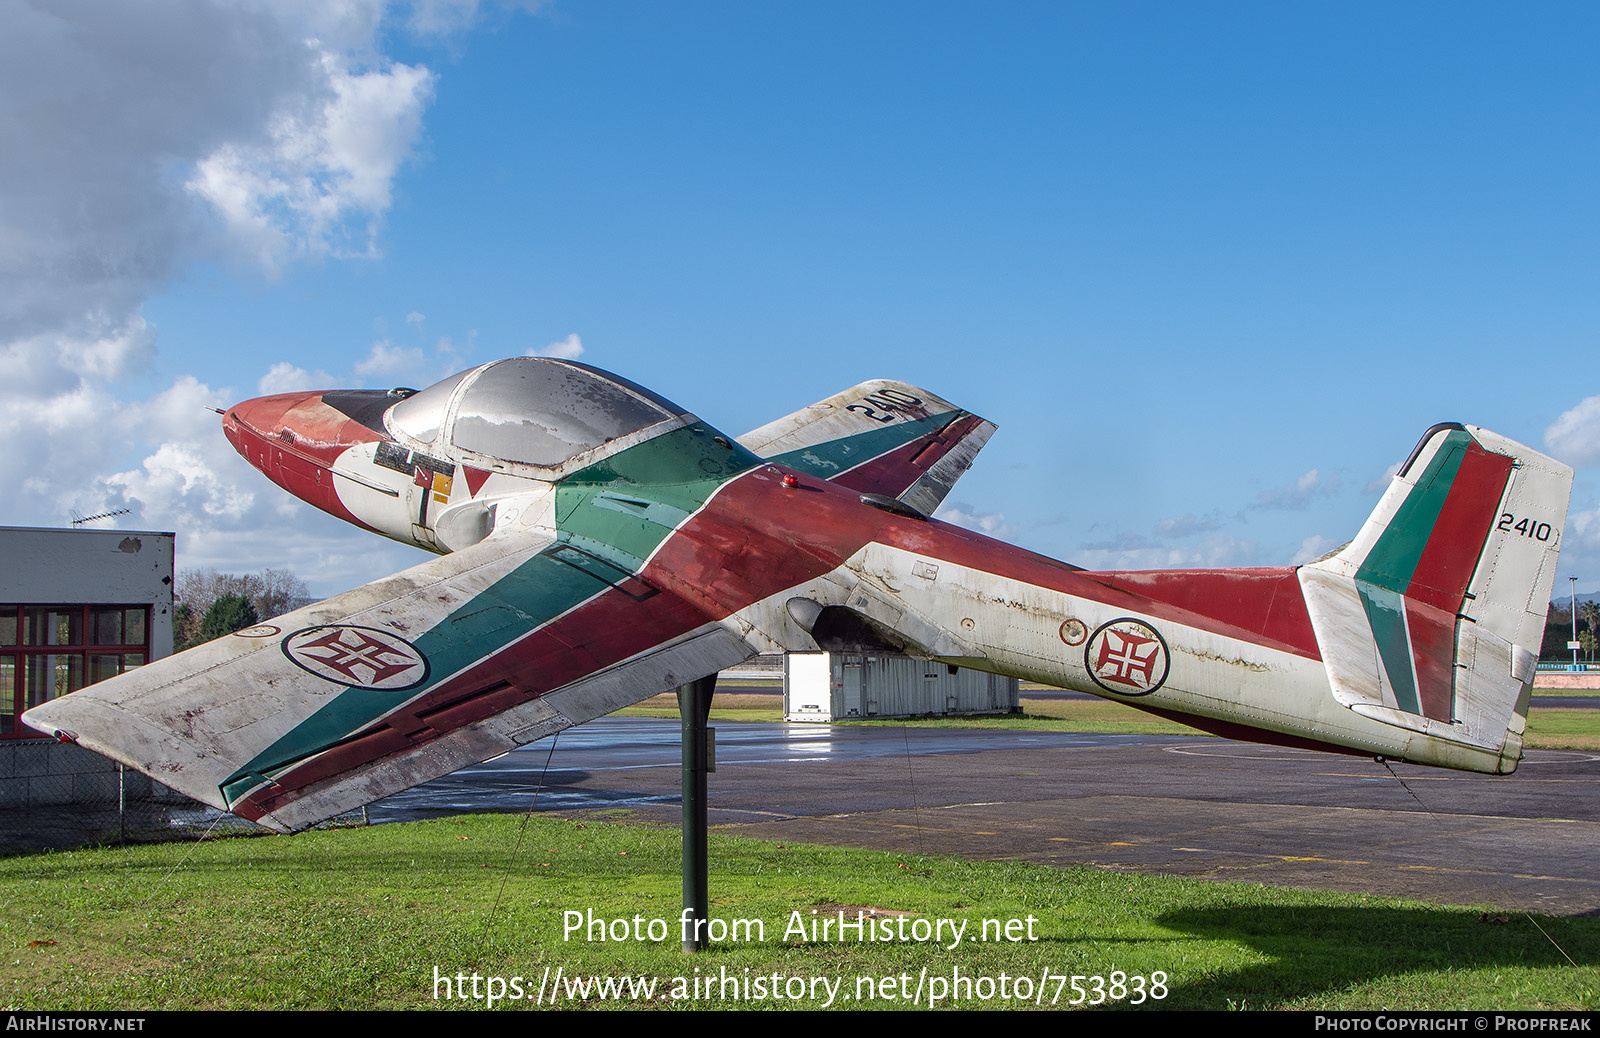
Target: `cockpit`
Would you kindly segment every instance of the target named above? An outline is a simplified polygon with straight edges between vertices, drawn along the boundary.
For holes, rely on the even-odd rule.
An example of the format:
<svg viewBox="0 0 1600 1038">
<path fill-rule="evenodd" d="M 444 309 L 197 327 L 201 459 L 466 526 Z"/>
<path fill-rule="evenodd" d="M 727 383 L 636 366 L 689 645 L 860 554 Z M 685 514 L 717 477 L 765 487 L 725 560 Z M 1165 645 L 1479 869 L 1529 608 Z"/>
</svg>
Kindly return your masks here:
<svg viewBox="0 0 1600 1038">
<path fill-rule="evenodd" d="M 568 461 L 613 441 L 686 414 L 677 405 L 629 381 L 587 365 L 559 359 L 526 357 L 495 361 L 450 377 L 395 404 L 385 414 L 385 426 L 399 442 L 434 455 L 476 454 L 489 463 L 486 467 L 528 466 L 548 470 L 562 469 Z"/>
</svg>

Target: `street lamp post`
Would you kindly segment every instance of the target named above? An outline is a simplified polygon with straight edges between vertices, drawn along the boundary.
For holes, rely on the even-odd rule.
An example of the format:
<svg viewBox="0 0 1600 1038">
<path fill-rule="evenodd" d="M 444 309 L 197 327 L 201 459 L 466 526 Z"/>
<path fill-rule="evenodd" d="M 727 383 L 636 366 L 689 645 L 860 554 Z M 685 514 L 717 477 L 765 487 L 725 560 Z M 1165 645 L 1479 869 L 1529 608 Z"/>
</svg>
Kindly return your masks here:
<svg viewBox="0 0 1600 1038">
<path fill-rule="evenodd" d="M 1576 591 L 1575 591 L 1577 576 L 1569 576 L 1572 600 L 1572 639 L 1571 643 L 1573 654 L 1573 664 L 1572 668 L 1575 672 L 1578 668 L 1578 645 L 1577 624 Z"/>
</svg>

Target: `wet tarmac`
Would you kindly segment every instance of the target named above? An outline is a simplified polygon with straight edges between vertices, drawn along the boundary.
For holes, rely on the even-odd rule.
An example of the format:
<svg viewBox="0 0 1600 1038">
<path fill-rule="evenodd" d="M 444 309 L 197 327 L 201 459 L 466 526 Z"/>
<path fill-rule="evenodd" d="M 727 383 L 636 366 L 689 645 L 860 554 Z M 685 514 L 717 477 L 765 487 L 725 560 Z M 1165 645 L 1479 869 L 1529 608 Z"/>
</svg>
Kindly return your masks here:
<svg viewBox="0 0 1600 1038">
<path fill-rule="evenodd" d="M 1532 750 L 1514 776 L 1489 777 L 1207 738 L 884 727 L 718 723 L 717 771 L 710 779 L 710 821 L 718 831 L 776 839 L 1059 865 L 1077 864 L 1566 914 L 1600 913 L 1600 753 Z M 624 809 L 641 820 L 676 826 L 679 817 L 678 722 L 612 716 L 369 806 L 372 822 L 481 811 L 584 811 Z"/>
</svg>

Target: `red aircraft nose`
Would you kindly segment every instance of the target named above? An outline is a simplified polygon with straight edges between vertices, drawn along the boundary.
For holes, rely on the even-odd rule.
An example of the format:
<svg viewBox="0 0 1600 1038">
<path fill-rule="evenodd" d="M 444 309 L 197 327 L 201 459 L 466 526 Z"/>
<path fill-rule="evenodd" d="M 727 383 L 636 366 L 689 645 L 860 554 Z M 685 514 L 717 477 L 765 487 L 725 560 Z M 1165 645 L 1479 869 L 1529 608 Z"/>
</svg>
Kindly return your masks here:
<svg viewBox="0 0 1600 1038">
<path fill-rule="evenodd" d="M 373 406 L 384 396 L 382 391 L 317 391 L 282 394 L 252 399 L 236 404 L 223 415 L 224 433 L 242 456 L 278 485 L 326 512 L 363 526 L 339 500 L 332 469 L 335 462 L 349 447 L 386 438 L 376 429 L 351 416 L 351 410 L 372 421 Z M 344 409 L 331 405 L 328 398 L 341 402 Z M 352 399 L 365 407 L 351 406 Z"/>
<path fill-rule="evenodd" d="M 235 405 L 223 415 L 224 433 L 242 456 L 253 465 L 275 479 L 276 458 L 275 449 L 287 444 L 293 445 L 299 437 L 286 419 L 290 412 L 314 408 L 320 404 L 320 392 L 275 395 L 248 400 Z"/>
</svg>

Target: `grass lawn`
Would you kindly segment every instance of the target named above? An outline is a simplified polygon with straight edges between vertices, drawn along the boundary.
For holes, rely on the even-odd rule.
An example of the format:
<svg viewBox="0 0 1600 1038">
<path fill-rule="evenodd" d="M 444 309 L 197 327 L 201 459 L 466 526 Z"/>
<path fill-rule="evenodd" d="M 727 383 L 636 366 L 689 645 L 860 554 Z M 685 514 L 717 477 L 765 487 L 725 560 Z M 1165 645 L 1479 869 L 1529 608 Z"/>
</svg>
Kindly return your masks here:
<svg viewBox="0 0 1600 1038">
<path fill-rule="evenodd" d="M 1533 707 L 1530 711 L 1525 746 L 1550 749 L 1559 748 L 1591 750 L 1600 751 L 1600 710 L 1576 708 L 1555 708 Z"/>
<path fill-rule="evenodd" d="M 712 835 L 713 917 L 730 929 L 713 948 L 691 957 L 679 950 L 680 846 L 676 830 L 609 823 L 588 811 L 581 818 L 484 815 L 303 834 L 45 854 L 0 861 L 0 1001 L 10 1010 L 102 1010 L 304 1008 L 649 1008 L 1022 1008 L 1068 1004 L 1217 1009 L 1600 1009 L 1600 918 L 1537 919 L 1365 897 L 1143 875 L 773 843 Z M 1026 699 L 1026 714 L 999 718 L 869 722 L 1158 734 L 1199 733 L 1110 701 Z M 1528 745 L 1600 749 L 1600 710 L 1534 709 Z M 782 713 L 777 696 L 717 695 L 713 720 L 777 721 Z M 676 701 L 669 694 L 623 713 L 676 718 Z M 863 942 L 838 926 L 877 911 L 867 931 L 886 939 Z"/>
<path fill-rule="evenodd" d="M 1600 919 L 1566 919 L 1480 918 L 1480 912 L 1371 898 L 1118 873 L 771 843 L 712 835 L 713 916 L 731 929 L 714 948 L 691 957 L 679 951 L 679 839 L 674 830 L 579 819 L 482 815 L 339 831 L 48 854 L 0 860 L 0 1000 L 10 1009 L 482 1008 L 498 992 L 498 1008 L 531 1008 L 536 991 L 568 1008 L 903 1008 L 914 1007 L 1017 1008 L 1095 1000 L 1120 1006 L 1221 1009 L 1600 1009 Z M 864 908 L 882 910 L 885 939 L 865 943 L 835 927 Z M 810 930 L 821 919 L 835 923 L 827 934 Z"/>
</svg>

